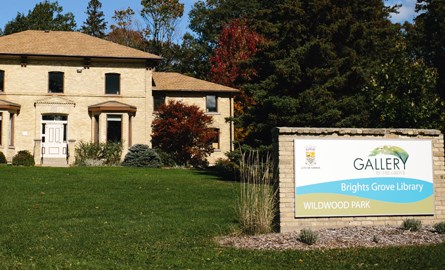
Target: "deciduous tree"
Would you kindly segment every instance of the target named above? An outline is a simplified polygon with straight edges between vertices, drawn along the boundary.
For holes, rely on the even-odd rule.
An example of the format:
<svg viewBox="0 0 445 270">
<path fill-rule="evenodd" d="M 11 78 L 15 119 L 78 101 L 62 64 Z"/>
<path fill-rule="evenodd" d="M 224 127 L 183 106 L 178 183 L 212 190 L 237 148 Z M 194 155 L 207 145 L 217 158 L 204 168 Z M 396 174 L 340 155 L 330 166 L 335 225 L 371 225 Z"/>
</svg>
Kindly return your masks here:
<svg viewBox="0 0 445 270">
<path fill-rule="evenodd" d="M 150 40 L 154 41 L 160 52 L 153 52 L 156 53 L 161 53 L 160 48 L 163 42 L 167 43 L 172 42 L 174 32 L 177 25 L 178 19 L 183 15 L 184 9 L 184 5 L 177 0 L 141 0 L 142 9 L 141 11 L 141 15 L 145 20 L 147 24 L 147 32 L 150 37 Z"/>
<path fill-rule="evenodd" d="M 214 55 L 210 60 L 211 64 L 210 79 L 214 82 L 237 88 L 241 88 L 241 92 L 235 97 L 234 111 L 235 119 L 239 116 L 244 114 L 247 108 L 254 104 L 253 99 L 246 94 L 242 87 L 243 84 L 250 81 L 256 74 L 256 70 L 251 63 L 260 45 L 264 40 L 260 35 L 253 30 L 249 28 L 245 19 L 236 19 L 223 26 Z M 238 124 L 235 126 L 235 140 L 241 142 L 248 133 L 249 129 L 244 128 Z"/>
<path fill-rule="evenodd" d="M 147 46 L 145 35 L 142 30 L 138 29 L 134 19 L 135 12 L 132 8 L 128 7 L 127 9 L 120 10 L 116 10 L 114 16 L 112 17 L 116 23 L 110 26 L 112 31 L 108 34 L 107 39 L 113 42 L 145 51 Z"/>
<path fill-rule="evenodd" d="M 188 106 L 181 102 L 169 101 L 168 104 L 162 105 L 159 109 L 156 117 L 152 124 L 153 133 L 152 134 L 152 143 L 154 148 L 158 148 L 172 156 L 177 164 L 184 165 L 203 166 L 206 162 L 206 157 L 213 152 L 212 143 L 214 141 L 216 134 L 214 130 L 210 128 L 213 120 L 212 117 L 207 115 L 195 105 Z"/>
</svg>

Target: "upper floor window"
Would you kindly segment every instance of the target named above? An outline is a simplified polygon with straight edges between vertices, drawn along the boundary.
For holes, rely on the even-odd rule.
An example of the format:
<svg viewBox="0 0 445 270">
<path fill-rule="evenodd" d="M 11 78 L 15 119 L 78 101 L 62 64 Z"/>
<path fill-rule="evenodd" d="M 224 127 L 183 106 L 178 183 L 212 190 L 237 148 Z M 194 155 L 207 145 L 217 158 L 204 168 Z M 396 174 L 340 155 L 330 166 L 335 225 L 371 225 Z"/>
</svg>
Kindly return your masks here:
<svg viewBox="0 0 445 270">
<path fill-rule="evenodd" d="M 165 104 L 165 100 L 166 98 L 164 94 L 153 94 L 153 108 L 155 112 L 158 111 L 160 106 Z"/>
<path fill-rule="evenodd" d="M 119 95 L 120 93 L 120 74 L 114 73 L 108 73 L 106 74 L 105 75 L 105 93 L 108 94 L 114 94 Z"/>
<path fill-rule="evenodd" d="M 51 93 L 63 93 L 64 91 L 64 73 L 62 72 L 49 72 L 49 88 L 48 92 Z"/>
<path fill-rule="evenodd" d="M 215 95 L 207 95 L 206 98 L 206 112 L 217 112 L 217 96 Z"/>
<path fill-rule="evenodd" d="M 4 81 L 5 71 L 1 70 L 0 71 L 0 92 L 4 92 Z"/>
<path fill-rule="evenodd" d="M 220 148 L 220 129 L 214 128 L 212 129 L 215 135 L 215 136 L 212 142 L 212 148 L 216 150 L 219 150 Z"/>
</svg>

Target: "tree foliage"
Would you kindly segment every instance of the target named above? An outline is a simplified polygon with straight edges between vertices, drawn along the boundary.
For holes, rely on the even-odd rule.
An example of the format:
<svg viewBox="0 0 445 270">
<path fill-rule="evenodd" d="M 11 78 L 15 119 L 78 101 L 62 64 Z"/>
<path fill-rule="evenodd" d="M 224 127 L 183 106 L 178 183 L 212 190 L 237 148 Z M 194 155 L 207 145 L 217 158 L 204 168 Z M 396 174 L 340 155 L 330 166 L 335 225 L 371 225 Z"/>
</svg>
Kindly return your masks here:
<svg viewBox="0 0 445 270">
<path fill-rule="evenodd" d="M 224 26 L 239 18 L 248 22 L 249 28 L 264 38 L 264 42 L 258 47 L 255 56 L 241 66 L 241 70 L 255 67 L 255 76 L 237 82 L 237 86 L 244 90 L 254 103 L 239 119 L 244 128 L 251 130 L 246 142 L 254 146 L 271 144 L 271 129 L 276 126 L 318 126 L 353 127 L 358 126 L 375 127 L 383 125 L 369 118 L 377 111 L 372 111 L 369 104 L 371 95 L 370 80 L 379 74 L 380 69 L 386 65 L 394 66 L 393 77 L 399 76 L 407 80 L 416 73 L 421 77 L 432 72 L 419 62 L 414 62 L 407 52 L 403 57 L 398 55 L 399 45 L 404 43 L 404 35 L 400 25 L 391 23 L 388 16 L 400 6 L 386 7 L 382 0 L 358 1 L 348 1 L 334 0 L 314 1 L 306 0 L 299 1 L 287 0 L 274 1 L 260 0 L 210 0 L 197 2 L 190 14 L 191 22 L 190 28 L 196 32 L 195 37 L 186 40 L 187 46 L 196 52 L 195 57 L 189 57 L 188 67 L 198 71 L 197 77 L 205 78 L 207 69 L 221 76 L 213 76 L 220 80 L 227 54 L 219 59 L 220 64 L 216 65 L 215 51 L 221 50 L 218 41 L 225 39 Z M 430 80 L 419 80 L 408 85 L 422 90 L 412 90 L 423 92 L 425 97 L 430 96 Z M 412 95 L 403 83 L 380 81 L 389 85 L 399 94 Z M 403 65 L 412 67 L 411 73 L 393 65 Z M 424 117 L 415 114 L 416 122 Z M 428 110 L 419 110 L 415 112 L 421 114 Z M 423 104 L 428 108 L 436 105 Z M 383 106 L 374 100 L 374 105 Z"/>
<path fill-rule="evenodd" d="M 83 33 L 91 35 L 95 37 L 104 38 L 106 34 L 105 34 L 107 22 L 106 22 L 104 17 L 104 13 L 100 10 L 102 6 L 101 2 L 98 0 L 90 0 L 87 9 L 86 13 L 88 16 L 81 30 Z"/>
<path fill-rule="evenodd" d="M 247 95 L 241 86 L 244 82 L 252 80 L 256 74 L 256 70 L 251 64 L 253 58 L 257 52 L 260 45 L 264 42 L 264 38 L 249 27 L 245 19 L 235 19 L 224 25 L 216 47 L 214 51 L 214 55 L 210 60 L 211 64 L 210 77 L 211 81 L 232 87 L 241 88 L 241 92 L 234 98 L 234 113 L 236 116 L 243 115 L 247 109 L 254 104 L 253 99 Z M 241 142 L 249 132 L 249 128 L 244 128 L 236 124 L 235 133 L 235 140 Z"/>
<path fill-rule="evenodd" d="M 242 0 L 207 0 L 205 1 L 196 1 L 193 7 L 189 14 L 190 20 L 189 28 L 194 32 L 194 35 L 186 34 L 183 39 L 182 47 L 181 62 L 176 69 L 179 71 L 185 71 L 195 77 L 208 80 L 211 67 L 210 59 L 214 56 L 214 50 L 217 46 L 219 37 L 224 26 L 231 21 L 239 18 L 248 19 L 260 8 L 257 0 L 250 1 Z"/>
<path fill-rule="evenodd" d="M 240 81 L 251 79 L 256 74 L 256 70 L 252 66 L 244 65 L 256 54 L 259 45 L 263 39 L 260 35 L 248 27 L 247 22 L 242 19 L 235 19 L 224 26 L 218 40 L 218 44 L 214 52 L 214 56 L 210 59 L 211 65 L 211 81 L 229 86 L 235 87 L 239 86 Z"/>
<path fill-rule="evenodd" d="M 17 14 L 16 18 L 10 21 L 5 25 L 4 34 L 6 35 L 23 31 L 28 30 L 38 30 L 71 31 L 75 31 L 76 27 L 76 23 L 74 17 L 74 15 L 70 12 L 63 14 L 63 8 L 59 5 L 57 1 L 53 2 L 45 1 L 37 4 L 36 5 L 33 10 L 28 11 L 27 15 L 20 13 Z"/>
<path fill-rule="evenodd" d="M 141 144 L 137 144 L 130 147 L 122 163 L 122 166 L 133 167 L 159 168 L 163 166 L 161 159 L 154 149 L 150 149 L 147 145 Z"/>
<path fill-rule="evenodd" d="M 146 23 L 145 35 L 148 41 L 148 50 L 163 57 L 157 69 L 163 71 L 168 71 L 175 70 L 175 64 L 179 61 L 178 56 L 180 48 L 174 41 L 175 32 L 179 18 L 183 15 L 184 9 L 184 5 L 177 0 L 142 0 L 141 3 L 142 7 L 141 14 Z"/>
<path fill-rule="evenodd" d="M 416 11 L 420 13 L 415 19 L 413 25 L 408 25 L 407 37 L 409 41 L 412 52 L 415 57 L 423 59 L 428 66 L 435 68 L 438 72 L 438 78 L 437 91 L 443 99 L 445 96 L 445 15 L 445 4 L 443 0 L 418 0 L 416 6 Z"/>
<path fill-rule="evenodd" d="M 443 128 L 443 111 L 444 107 L 443 102 L 436 93 L 437 72 L 432 68 L 427 67 L 425 63 L 421 60 L 412 61 L 401 47 L 401 52 L 389 61 L 380 65 L 380 69 L 376 70 L 371 76 L 365 89 L 370 113 L 369 124 L 374 127 L 392 128 L 396 127 L 407 128 Z"/>
<path fill-rule="evenodd" d="M 138 29 L 138 25 L 136 25 L 134 17 L 135 13 L 132 8 L 128 7 L 128 8 L 120 10 L 116 10 L 114 16 L 111 17 L 115 20 L 115 24 L 110 25 L 111 31 L 106 38 L 111 41 L 122 45 L 127 46 L 145 51 L 146 47 L 146 43 L 145 36 L 142 30 Z"/>
<path fill-rule="evenodd" d="M 146 20 L 148 33 L 153 41 L 157 43 L 166 42 L 172 42 L 173 35 L 179 18 L 183 15 L 184 9 L 184 5 L 177 0 L 141 0 L 142 9 L 141 12 L 141 16 Z"/>
<path fill-rule="evenodd" d="M 171 155 L 178 165 L 183 165 L 202 166 L 206 164 L 206 157 L 213 152 L 212 143 L 217 135 L 214 130 L 210 128 L 213 120 L 212 117 L 207 115 L 198 107 L 194 105 L 189 106 L 177 101 L 169 101 L 168 104 L 163 105 L 158 109 L 158 113 L 152 124 L 152 143 L 154 148 L 158 148 Z"/>
</svg>

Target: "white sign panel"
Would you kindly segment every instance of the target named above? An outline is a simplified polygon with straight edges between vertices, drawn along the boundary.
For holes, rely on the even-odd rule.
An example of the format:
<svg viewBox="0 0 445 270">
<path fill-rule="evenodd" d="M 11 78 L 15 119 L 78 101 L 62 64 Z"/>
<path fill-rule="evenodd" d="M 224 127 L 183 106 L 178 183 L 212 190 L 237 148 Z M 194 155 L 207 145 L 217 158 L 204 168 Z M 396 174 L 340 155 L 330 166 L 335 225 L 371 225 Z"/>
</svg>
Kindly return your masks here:
<svg viewBox="0 0 445 270">
<path fill-rule="evenodd" d="M 432 144 L 430 140 L 396 140 L 378 139 L 374 140 L 354 139 L 295 139 L 294 143 L 295 165 L 295 217 L 344 216 L 395 215 L 426 215 L 434 214 L 434 208 L 432 150 Z"/>
</svg>

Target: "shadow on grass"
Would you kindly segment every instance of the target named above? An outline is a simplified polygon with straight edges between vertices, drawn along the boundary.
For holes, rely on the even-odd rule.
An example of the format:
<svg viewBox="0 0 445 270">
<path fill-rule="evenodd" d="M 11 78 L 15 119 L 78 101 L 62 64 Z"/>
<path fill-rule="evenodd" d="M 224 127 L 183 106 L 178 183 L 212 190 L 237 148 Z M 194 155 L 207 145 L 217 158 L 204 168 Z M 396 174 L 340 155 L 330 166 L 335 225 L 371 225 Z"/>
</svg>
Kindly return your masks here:
<svg viewBox="0 0 445 270">
<path fill-rule="evenodd" d="M 211 178 L 221 181 L 230 182 L 240 182 L 239 177 L 234 173 L 226 172 L 222 172 L 218 170 L 214 167 L 209 167 L 205 169 L 196 169 L 194 170 L 197 174 L 210 177 Z"/>
</svg>

